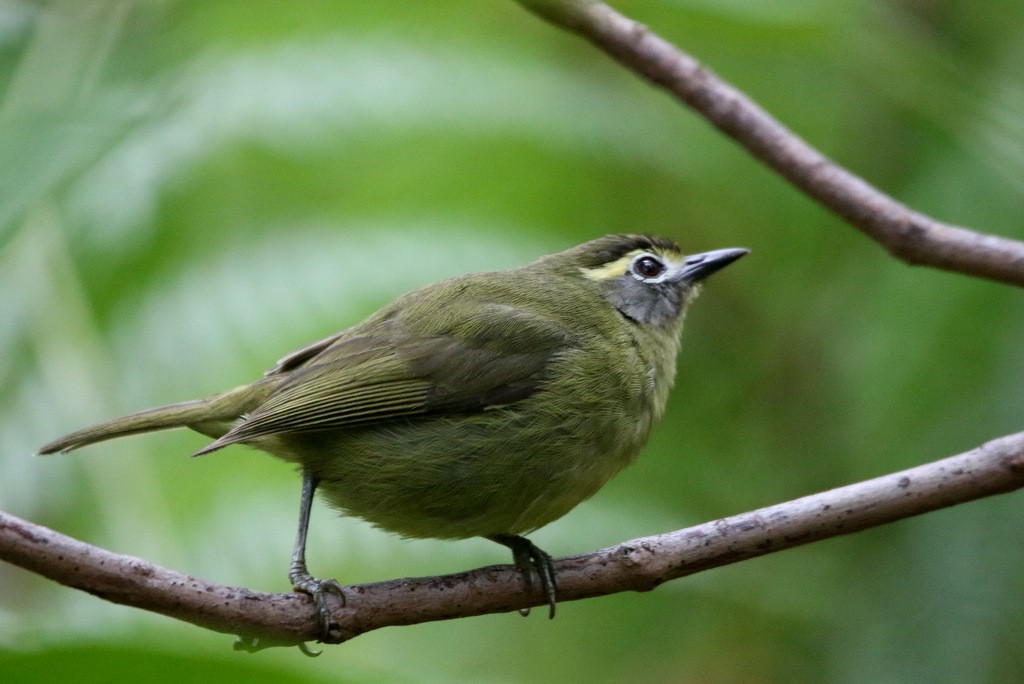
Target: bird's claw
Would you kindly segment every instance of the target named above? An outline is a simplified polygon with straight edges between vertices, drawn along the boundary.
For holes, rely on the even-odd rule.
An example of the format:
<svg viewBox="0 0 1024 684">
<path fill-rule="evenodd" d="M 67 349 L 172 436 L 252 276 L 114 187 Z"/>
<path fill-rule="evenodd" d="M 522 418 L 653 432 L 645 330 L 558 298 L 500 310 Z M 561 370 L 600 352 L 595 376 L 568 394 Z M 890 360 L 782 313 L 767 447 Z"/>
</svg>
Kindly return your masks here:
<svg viewBox="0 0 1024 684">
<path fill-rule="evenodd" d="M 326 598 L 326 594 L 333 594 L 338 597 L 342 605 L 345 605 L 346 599 L 341 586 L 335 579 L 319 579 L 312 577 L 307 571 L 292 572 L 289 576 L 295 591 L 305 593 L 311 596 L 316 606 L 318 620 L 321 627 L 320 642 L 330 642 L 332 625 L 330 613 Z M 314 653 L 303 650 L 308 655 L 317 655 L 320 653 Z"/>
<path fill-rule="evenodd" d="M 242 651 L 250 653 L 254 653 L 268 647 L 260 645 L 260 638 L 255 636 L 247 636 L 239 635 L 233 645 L 233 650 L 238 651 Z"/>
<path fill-rule="evenodd" d="M 514 553 L 514 562 L 523 574 L 528 590 L 532 588 L 532 571 L 536 570 L 540 580 L 541 587 L 549 606 L 549 619 L 554 619 L 557 600 L 557 588 L 552 556 L 530 542 L 529 549 L 520 557 Z M 527 606 L 519 611 L 524 617 L 529 615 L 530 610 Z"/>
<path fill-rule="evenodd" d="M 514 563 L 521 573 L 528 592 L 533 590 L 533 571 L 535 570 L 540 579 L 541 587 L 549 606 L 549 618 L 554 619 L 557 600 L 557 587 L 552 556 L 538 547 L 526 538 L 514 535 L 498 535 L 489 538 L 511 549 Z M 525 617 L 530 613 L 530 608 L 521 608 L 518 612 Z"/>
<path fill-rule="evenodd" d="M 238 651 L 243 651 L 249 653 L 253 653 L 273 647 L 275 644 L 260 644 L 260 637 L 239 635 L 233 645 L 233 650 Z M 322 651 L 312 649 L 304 642 L 297 645 L 301 652 L 305 655 L 311 657 L 315 657 L 321 655 Z"/>
</svg>

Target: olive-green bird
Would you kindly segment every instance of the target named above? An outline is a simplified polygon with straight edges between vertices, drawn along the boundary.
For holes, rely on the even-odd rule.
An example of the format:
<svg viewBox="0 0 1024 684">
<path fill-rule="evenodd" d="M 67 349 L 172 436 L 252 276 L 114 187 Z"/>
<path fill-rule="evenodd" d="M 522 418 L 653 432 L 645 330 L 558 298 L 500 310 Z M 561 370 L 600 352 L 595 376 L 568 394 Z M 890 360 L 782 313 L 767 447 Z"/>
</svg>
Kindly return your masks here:
<svg viewBox="0 0 1024 684">
<path fill-rule="evenodd" d="M 684 314 L 704 279 L 747 253 L 746 249 L 727 249 L 687 256 L 669 239 L 639 235 L 609 235 L 511 270 L 455 277 L 406 294 L 357 325 L 290 354 L 254 383 L 203 399 L 147 410 L 75 432 L 42 447 L 39 453 L 64 452 L 113 437 L 183 426 L 217 439 L 195 455 L 243 443 L 298 465 L 304 473 L 299 525 L 289 576 L 294 588 L 315 597 L 325 639 L 330 629 L 324 593 L 342 593 L 337 582 L 311 577 L 305 562 L 305 540 L 312 498 L 316 488 L 339 510 L 406 537 L 456 539 L 482 536 L 510 548 L 528 589 L 535 569 L 553 615 L 557 596 L 551 557 L 522 536 L 564 515 L 636 458 L 665 407 L 674 378 Z"/>
</svg>

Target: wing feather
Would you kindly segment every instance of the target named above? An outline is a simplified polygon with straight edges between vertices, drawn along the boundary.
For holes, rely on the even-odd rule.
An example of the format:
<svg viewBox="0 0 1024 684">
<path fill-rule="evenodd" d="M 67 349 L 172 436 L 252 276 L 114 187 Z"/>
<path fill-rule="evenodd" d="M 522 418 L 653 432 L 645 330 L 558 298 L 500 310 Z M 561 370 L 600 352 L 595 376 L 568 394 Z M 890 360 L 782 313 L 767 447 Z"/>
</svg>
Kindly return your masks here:
<svg viewBox="0 0 1024 684">
<path fill-rule="evenodd" d="M 352 428 L 376 423 L 435 414 L 473 412 L 526 399 L 543 386 L 552 357 L 574 344 L 574 337 L 565 327 L 535 313 L 506 305 L 460 303 L 449 306 L 444 317 L 410 321 L 395 317 L 364 324 L 308 346 L 282 359 L 267 375 L 281 375 L 281 382 L 267 401 L 249 414 L 231 430 L 199 453 L 207 453 L 231 444 L 280 433 Z"/>
</svg>

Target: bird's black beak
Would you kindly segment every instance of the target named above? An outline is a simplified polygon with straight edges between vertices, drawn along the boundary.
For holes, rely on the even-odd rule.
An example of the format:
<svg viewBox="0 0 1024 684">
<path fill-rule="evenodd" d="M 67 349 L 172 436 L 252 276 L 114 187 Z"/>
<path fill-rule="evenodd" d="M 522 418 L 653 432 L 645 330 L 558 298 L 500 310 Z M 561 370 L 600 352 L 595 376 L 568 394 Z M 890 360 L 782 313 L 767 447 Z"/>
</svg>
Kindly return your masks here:
<svg viewBox="0 0 1024 684">
<path fill-rule="evenodd" d="M 688 284 L 697 283 L 730 264 L 749 252 L 746 248 L 729 248 L 697 254 L 686 257 L 683 266 L 673 280 L 677 282 L 684 282 Z"/>
</svg>

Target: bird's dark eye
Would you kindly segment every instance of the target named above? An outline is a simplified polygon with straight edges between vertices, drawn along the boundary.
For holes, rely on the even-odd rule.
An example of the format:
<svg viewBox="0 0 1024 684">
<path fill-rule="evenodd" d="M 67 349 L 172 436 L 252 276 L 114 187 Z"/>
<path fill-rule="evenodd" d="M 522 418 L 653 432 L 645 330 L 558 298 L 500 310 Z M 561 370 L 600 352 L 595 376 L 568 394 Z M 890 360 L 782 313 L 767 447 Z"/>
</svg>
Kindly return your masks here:
<svg viewBox="0 0 1024 684">
<path fill-rule="evenodd" d="M 664 264 L 654 257 L 647 255 L 636 260 L 633 265 L 633 269 L 634 273 L 645 279 L 655 278 L 663 273 L 665 269 Z"/>
</svg>

